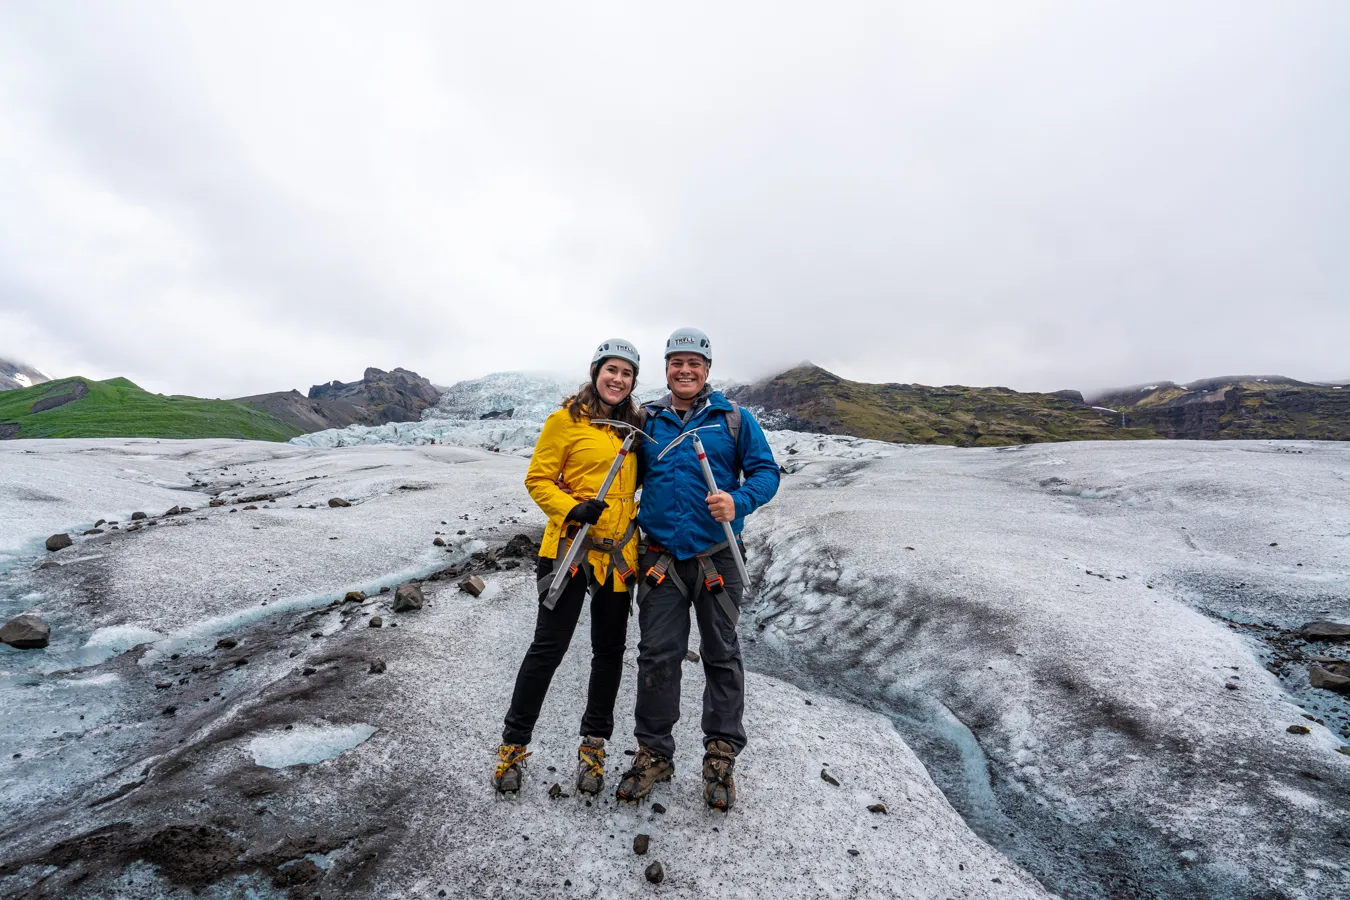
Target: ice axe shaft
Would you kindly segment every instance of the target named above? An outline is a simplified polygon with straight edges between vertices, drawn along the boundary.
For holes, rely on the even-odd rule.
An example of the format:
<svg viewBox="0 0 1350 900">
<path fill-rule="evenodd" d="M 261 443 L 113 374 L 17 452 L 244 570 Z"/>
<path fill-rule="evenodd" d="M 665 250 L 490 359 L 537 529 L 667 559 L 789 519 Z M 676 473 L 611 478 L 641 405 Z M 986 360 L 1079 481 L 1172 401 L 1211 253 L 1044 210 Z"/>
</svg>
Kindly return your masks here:
<svg viewBox="0 0 1350 900">
<path fill-rule="evenodd" d="M 742 592 L 749 592 L 750 581 L 731 521 L 721 523 L 742 584 Z M 710 493 L 717 493 L 721 490 L 716 484 L 703 444 L 697 434 L 690 432 L 692 442 Z M 739 611 L 724 591 L 718 594 L 719 598 L 726 598 L 723 604 L 726 611 L 733 624 L 738 623 Z"/>
<path fill-rule="evenodd" d="M 590 528 L 590 523 L 583 523 L 568 548 L 543 601 L 545 607 L 553 610 L 570 576 L 570 571 L 584 544 Z M 638 429 L 625 423 L 608 420 L 592 420 L 592 424 L 602 424 L 627 429 L 628 433 L 595 498 L 603 502 L 637 435 L 643 433 Z"/>
</svg>

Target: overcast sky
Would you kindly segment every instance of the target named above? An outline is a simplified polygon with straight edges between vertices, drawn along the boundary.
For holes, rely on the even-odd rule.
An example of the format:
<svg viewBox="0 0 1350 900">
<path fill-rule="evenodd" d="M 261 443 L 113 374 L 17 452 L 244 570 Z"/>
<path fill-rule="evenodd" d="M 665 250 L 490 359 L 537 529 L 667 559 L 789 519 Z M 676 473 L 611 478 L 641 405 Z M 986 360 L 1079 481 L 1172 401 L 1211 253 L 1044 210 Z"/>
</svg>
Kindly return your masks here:
<svg viewBox="0 0 1350 900">
<path fill-rule="evenodd" d="M 600 338 L 626 335 L 657 363 L 668 331 L 689 323 L 714 339 L 716 375 L 750 379 L 807 359 L 857 380 L 1079 389 L 1240 373 L 1350 378 L 1350 1 L 970 2 L 554 3 L 0 2 L 0 357 L 16 357 L 56 375 L 126 376 L 154 391 L 226 397 L 359 378 L 365 366 L 407 367 L 444 384 L 508 368 L 583 372 Z"/>
</svg>

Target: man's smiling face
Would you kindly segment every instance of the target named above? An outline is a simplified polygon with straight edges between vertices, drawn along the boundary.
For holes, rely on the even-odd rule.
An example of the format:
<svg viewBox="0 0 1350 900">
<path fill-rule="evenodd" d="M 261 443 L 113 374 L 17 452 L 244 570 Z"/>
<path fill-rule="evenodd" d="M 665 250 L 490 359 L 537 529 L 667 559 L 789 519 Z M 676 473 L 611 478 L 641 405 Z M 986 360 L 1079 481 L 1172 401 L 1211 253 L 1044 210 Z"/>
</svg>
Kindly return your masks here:
<svg viewBox="0 0 1350 900">
<path fill-rule="evenodd" d="M 669 356 L 666 361 L 667 384 L 676 399 L 687 402 L 696 397 L 707 381 L 709 370 L 709 363 L 702 355 L 695 353 L 676 353 Z"/>
</svg>

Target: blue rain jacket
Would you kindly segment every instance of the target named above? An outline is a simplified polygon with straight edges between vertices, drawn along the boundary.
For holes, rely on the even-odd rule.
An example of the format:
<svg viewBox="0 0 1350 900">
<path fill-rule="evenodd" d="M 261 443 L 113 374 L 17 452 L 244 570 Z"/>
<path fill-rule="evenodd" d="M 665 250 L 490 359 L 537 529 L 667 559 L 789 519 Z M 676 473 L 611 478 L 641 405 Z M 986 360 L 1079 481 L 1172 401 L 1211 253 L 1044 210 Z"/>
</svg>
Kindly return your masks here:
<svg viewBox="0 0 1350 900">
<path fill-rule="evenodd" d="M 655 442 L 640 441 L 639 468 L 643 486 L 638 521 L 647 539 L 663 547 L 678 559 L 689 559 L 726 540 L 722 525 L 713 519 L 706 504 L 708 489 L 691 439 L 687 438 L 662 460 L 656 458 L 683 432 L 710 424 L 722 427 L 699 432 L 717 485 L 734 499 L 737 518 L 732 523 L 735 534 L 741 534 L 745 517 L 769 501 L 777 491 L 780 471 L 762 429 L 749 411 L 742 407 L 738 440 L 734 444 L 724 418 L 733 408 L 721 392 L 713 391 L 695 401 L 694 410 L 686 423 L 672 407 L 670 394 L 645 406 L 647 414 L 645 429 Z"/>
</svg>

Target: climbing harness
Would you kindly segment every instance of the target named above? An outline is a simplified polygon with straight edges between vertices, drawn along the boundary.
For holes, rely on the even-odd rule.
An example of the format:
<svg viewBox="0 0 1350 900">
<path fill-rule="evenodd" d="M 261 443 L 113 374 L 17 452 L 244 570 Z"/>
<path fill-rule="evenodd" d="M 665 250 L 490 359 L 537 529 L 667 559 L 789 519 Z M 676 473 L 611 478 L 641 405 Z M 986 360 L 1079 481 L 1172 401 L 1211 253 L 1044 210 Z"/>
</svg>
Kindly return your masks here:
<svg viewBox="0 0 1350 900">
<path fill-rule="evenodd" d="M 546 608 L 553 610 L 567 582 L 584 568 L 587 573 L 588 581 L 592 579 L 591 567 L 584 560 L 577 562 L 581 549 L 596 550 L 610 555 L 611 561 L 606 577 L 611 569 L 618 572 L 625 581 L 637 577 L 622 559 L 622 549 L 633 538 L 636 528 L 635 519 L 618 543 L 609 538 L 596 542 L 589 538 L 590 523 L 581 525 L 571 537 L 571 542 L 566 551 L 562 552 L 562 540 L 568 537 L 566 533 L 560 538 L 559 547 L 546 585 L 544 579 L 540 580 L 541 601 Z M 595 498 L 603 501 L 638 435 L 655 442 L 639 428 L 630 424 L 606 419 L 591 419 L 591 423 L 622 429 L 628 432 Z"/>
<path fill-rule="evenodd" d="M 549 609 L 554 609 L 559 595 L 550 597 L 546 595 L 560 571 L 564 571 L 563 559 L 571 558 L 572 562 L 566 566 L 564 584 L 579 573 L 584 572 L 589 586 L 597 587 L 607 584 L 611 575 L 617 574 L 623 581 L 631 586 L 637 581 L 637 572 L 628 565 L 623 555 L 624 548 L 635 538 L 637 531 L 635 518 L 620 539 L 606 538 L 597 539 L 580 533 L 581 527 L 574 524 L 560 537 L 557 552 L 548 571 L 538 579 L 538 588 L 544 603 Z M 597 575 L 587 557 L 590 552 L 598 552 L 609 557 L 603 575 Z M 567 550 L 563 550 L 563 543 L 570 540 L 571 544 Z M 579 551 L 573 555 L 571 548 L 579 546 Z"/>
<path fill-rule="evenodd" d="M 722 542 L 697 555 L 701 573 L 703 577 L 702 588 L 712 595 L 734 626 L 738 624 L 740 612 L 725 586 L 724 578 L 717 570 L 711 559 L 712 555 L 731 546 L 738 546 L 735 554 L 739 555 L 739 546 L 726 542 Z M 698 596 L 679 576 L 674 567 L 675 557 L 661 546 L 649 543 L 644 550 L 659 554 L 655 562 L 647 568 L 643 582 L 638 588 L 637 603 L 641 603 L 643 594 L 661 584 L 668 578 L 686 601 L 691 602 Z"/>
</svg>

